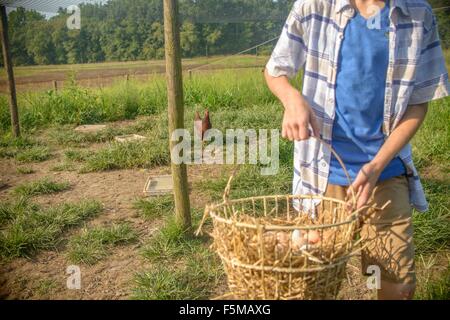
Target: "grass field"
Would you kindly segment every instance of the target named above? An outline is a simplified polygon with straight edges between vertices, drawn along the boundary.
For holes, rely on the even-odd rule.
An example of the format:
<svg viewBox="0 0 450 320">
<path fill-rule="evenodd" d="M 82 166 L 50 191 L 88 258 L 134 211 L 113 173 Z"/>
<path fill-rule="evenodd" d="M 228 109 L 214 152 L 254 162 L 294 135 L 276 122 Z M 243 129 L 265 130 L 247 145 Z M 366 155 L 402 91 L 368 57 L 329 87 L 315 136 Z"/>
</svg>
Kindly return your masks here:
<svg viewBox="0 0 450 320">
<path fill-rule="evenodd" d="M 207 237 L 195 238 L 184 233 L 173 221 L 173 200 L 171 196 L 147 198 L 141 194 L 148 175 L 166 174 L 170 172 L 169 163 L 165 84 L 163 75 L 156 75 L 152 82 L 118 80 L 104 89 L 85 88 L 73 81 L 57 92 L 49 91 L 24 92 L 19 95 L 19 103 L 23 138 L 11 139 L 6 97 L 0 99 L 0 175 L 5 185 L 0 191 L 0 298 L 50 299 L 127 299 L 210 298 L 226 293 L 225 278 L 218 258 L 209 248 L 210 241 Z M 418 277 L 417 299 L 449 299 L 450 215 L 450 166 L 450 125 L 450 97 L 432 103 L 426 120 L 413 142 L 415 160 L 420 171 L 431 207 L 428 214 L 414 214 Z M 260 69 L 210 70 L 206 73 L 195 73 L 192 79 L 185 79 L 186 126 L 192 130 L 194 113 L 209 108 L 214 128 L 279 128 L 282 116 L 281 107 L 265 86 Z M 259 194 L 290 193 L 293 144 L 282 140 L 280 147 L 280 172 L 274 177 L 262 177 L 258 167 L 248 165 L 241 168 L 234 184 L 232 198 Z M 197 225 L 205 204 L 220 198 L 231 170 L 230 166 L 206 165 L 190 165 L 188 169 L 193 220 Z M 375 295 L 365 287 L 365 280 L 358 272 L 359 263 L 357 259 L 351 261 L 340 299 L 371 299 Z M 66 267 L 72 264 L 81 265 L 83 286 L 79 291 L 66 289 Z M 108 127 L 99 133 L 85 134 L 73 131 L 78 124 L 104 123 Z M 136 133 L 147 137 L 143 142 L 118 143 L 113 140 L 116 135 Z M 54 67 L 43 67 L 39 73 Z M 93 67 L 80 65 L 80 69 Z"/>
<path fill-rule="evenodd" d="M 20 92 L 31 92 L 39 90 L 46 90 L 53 89 L 54 81 L 57 81 L 57 87 L 62 88 L 72 78 L 76 79 L 78 83 L 84 86 L 97 88 L 111 85 L 115 80 L 124 78 L 128 75 L 131 79 L 137 79 L 141 81 L 152 81 L 154 75 L 163 74 L 165 71 L 165 60 L 152 60 L 150 61 L 110 62 L 83 64 L 61 65 L 29 66 L 20 66 L 15 68 L 15 77 L 17 90 Z M 267 58 L 265 56 L 243 55 L 238 56 L 223 56 L 201 57 L 189 59 L 183 59 L 183 68 L 185 72 L 192 69 L 200 72 L 218 69 L 262 67 Z M 6 75 L 4 68 L 0 69 L 0 93 L 6 93 L 7 88 Z"/>
</svg>

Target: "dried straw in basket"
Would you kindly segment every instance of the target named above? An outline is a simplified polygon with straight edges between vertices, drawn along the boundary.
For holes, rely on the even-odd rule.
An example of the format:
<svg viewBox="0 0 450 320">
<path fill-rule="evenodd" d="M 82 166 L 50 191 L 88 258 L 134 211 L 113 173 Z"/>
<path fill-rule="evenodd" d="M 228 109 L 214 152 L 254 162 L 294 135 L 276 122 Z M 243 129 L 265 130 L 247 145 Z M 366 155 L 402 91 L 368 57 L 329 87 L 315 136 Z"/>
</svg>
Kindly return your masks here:
<svg viewBox="0 0 450 320">
<path fill-rule="evenodd" d="M 338 294 L 348 260 L 354 253 L 358 243 L 354 236 L 358 226 L 359 214 L 370 207 L 365 207 L 358 210 L 350 209 L 346 202 L 321 196 L 297 195 L 263 196 L 230 200 L 229 195 L 234 172 L 231 176 L 224 194 L 224 200 L 221 204 L 207 206 L 197 234 L 201 232 L 202 224 L 209 214 L 213 221 L 212 236 L 214 240 L 214 247 L 222 261 L 227 275 L 230 292 L 236 299 L 334 299 Z M 296 200 L 300 203 L 315 199 L 321 199 L 313 218 L 310 212 L 298 212 L 292 206 L 292 201 Z M 349 181 L 350 179 L 344 165 L 337 154 L 334 154 L 343 167 Z M 355 208 L 356 200 L 355 193 L 351 189 L 353 208 Z M 303 236 L 296 239 L 295 234 Z"/>
</svg>

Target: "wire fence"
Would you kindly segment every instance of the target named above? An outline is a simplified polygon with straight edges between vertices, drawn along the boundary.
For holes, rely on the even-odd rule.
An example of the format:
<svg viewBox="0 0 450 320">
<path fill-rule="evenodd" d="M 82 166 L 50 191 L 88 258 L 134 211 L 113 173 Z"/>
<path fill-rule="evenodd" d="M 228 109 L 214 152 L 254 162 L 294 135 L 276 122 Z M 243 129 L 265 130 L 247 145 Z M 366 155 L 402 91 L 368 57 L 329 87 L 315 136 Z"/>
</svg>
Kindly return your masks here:
<svg viewBox="0 0 450 320">
<path fill-rule="evenodd" d="M 443 7 L 433 8 L 433 11 L 437 17 L 438 21 L 441 20 L 442 24 L 438 22 L 439 30 L 445 30 L 440 34 L 441 46 L 445 49 L 450 49 L 450 19 L 448 15 L 450 15 L 450 10 L 450 6 L 445 6 Z M 188 71 L 194 71 L 202 69 L 212 64 L 222 62 L 226 60 L 235 56 L 250 52 L 261 47 L 266 46 L 264 52 L 266 53 L 271 51 L 275 43 L 279 38 L 278 36 L 267 40 L 243 50 L 236 53 L 232 54 L 227 57 L 220 58 L 216 60 L 210 61 L 200 66 L 191 69 Z M 439 19 L 442 12 L 443 14 L 442 19 Z M 258 53 L 256 50 L 256 56 Z"/>
<path fill-rule="evenodd" d="M 15 10 L 23 6 L 28 12 L 32 10 L 52 14 L 42 18 L 22 14 L 21 18 L 25 20 L 35 19 L 26 26 L 19 25 L 10 27 L 12 48 L 15 65 L 78 64 L 114 61 L 151 61 L 164 58 L 162 23 L 162 1 L 157 0 L 11 0 L 0 0 L 0 5 L 5 5 Z M 180 13 L 182 18 L 181 33 L 182 49 L 185 58 L 212 57 L 185 64 L 185 69 L 190 74 L 207 69 L 236 68 L 242 66 L 231 63 L 227 68 L 228 60 L 245 55 L 254 57 L 254 62 L 245 67 L 263 68 L 265 62 L 262 58 L 270 55 L 293 1 L 280 1 L 258 0 L 259 8 L 255 8 L 255 1 L 240 1 L 247 6 L 227 7 L 232 1 L 209 1 L 180 0 L 181 6 Z M 122 67 L 102 72 L 84 72 L 82 76 L 94 84 L 107 82 L 116 77 L 145 76 L 154 73 L 164 73 L 164 68 L 162 63 L 149 69 L 146 64 L 141 67 L 127 69 Z M 450 49 L 450 6 L 439 6 L 433 9 L 438 21 L 442 48 Z M 42 83 L 44 87 L 58 87 L 58 82 L 64 82 L 68 72 L 64 71 L 52 78 L 41 76 L 19 77 L 18 82 L 19 87 L 22 83 Z M 71 5 L 80 5 L 83 13 L 82 30 L 66 30 L 66 19 L 71 15 L 63 10 Z M 218 4 L 213 7 L 201 7 L 201 2 Z M 5 81 L 0 79 L 0 92 Z M 266 15 L 261 14 L 261 10 L 267 11 Z M 17 16 L 13 21 L 20 21 Z"/>
</svg>

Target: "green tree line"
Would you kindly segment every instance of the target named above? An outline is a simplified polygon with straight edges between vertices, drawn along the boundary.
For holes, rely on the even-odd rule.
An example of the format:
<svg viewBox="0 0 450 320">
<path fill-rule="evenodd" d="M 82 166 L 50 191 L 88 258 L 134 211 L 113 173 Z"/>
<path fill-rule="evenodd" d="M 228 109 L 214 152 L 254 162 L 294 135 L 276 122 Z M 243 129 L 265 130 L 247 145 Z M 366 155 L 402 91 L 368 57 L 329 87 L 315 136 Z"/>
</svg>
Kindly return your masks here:
<svg viewBox="0 0 450 320">
<path fill-rule="evenodd" d="M 15 65 L 32 65 L 85 63 L 109 61 L 123 61 L 160 59 L 164 57 L 163 11 L 162 0 L 111 0 L 103 4 L 81 4 L 81 30 L 69 30 L 66 25 L 67 18 L 71 15 L 61 8 L 58 14 L 48 19 L 40 13 L 20 8 L 9 13 L 9 28 L 12 54 Z M 295 0 L 180 0 L 181 30 L 181 44 L 183 57 L 188 57 L 234 53 L 277 36 Z M 450 47 L 450 10 L 438 10 L 436 14 L 444 47 Z M 448 0 L 431 0 L 433 7 L 445 6 Z M 269 44 L 263 51 L 269 53 L 273 44 Z"/>
</svg>

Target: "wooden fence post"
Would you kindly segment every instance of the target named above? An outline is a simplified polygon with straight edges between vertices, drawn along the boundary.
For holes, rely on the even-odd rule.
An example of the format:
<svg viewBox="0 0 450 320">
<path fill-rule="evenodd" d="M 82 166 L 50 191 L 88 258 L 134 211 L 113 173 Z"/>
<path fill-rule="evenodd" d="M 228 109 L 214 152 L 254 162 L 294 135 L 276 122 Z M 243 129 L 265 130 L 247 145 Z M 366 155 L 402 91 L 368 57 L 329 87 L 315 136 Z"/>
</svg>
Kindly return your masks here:
<svg viewBox="0 0 450 320">
<path fill-rule="evenodd" d="M 11 125 L 13 134 L 16 138 L 20 136 L 20 130 L 18 110 L 17 103 L 16 90 L 13 69 L 13 65 L 9 47 L 8 26 L 6 8 L 3 4 L 0 7 L 0 15 L 1 21 L 0 26 L 0 30 L 4 62 L 4 64 L 7 74 L 8 79 L 9 99 L 9 103 L 11 118 Z"/>
<path fill-rule="evenodd" d="M 164 0 L 164 21 L 166 72 L 168 104 L 169 138 L 176 129 L 184 129 L 184 111 L 181 57 L 179 28 L 178 5 L 177 0 Z M 175 212 L 177 221 L 185 230 L 191 230 L 191 217 L 186 164 L 175 164 L 173 160 L 172 149 L 178 143 L 170 140 L 171 158 L 171 165 L 174 188 Z"/>
</svg>

